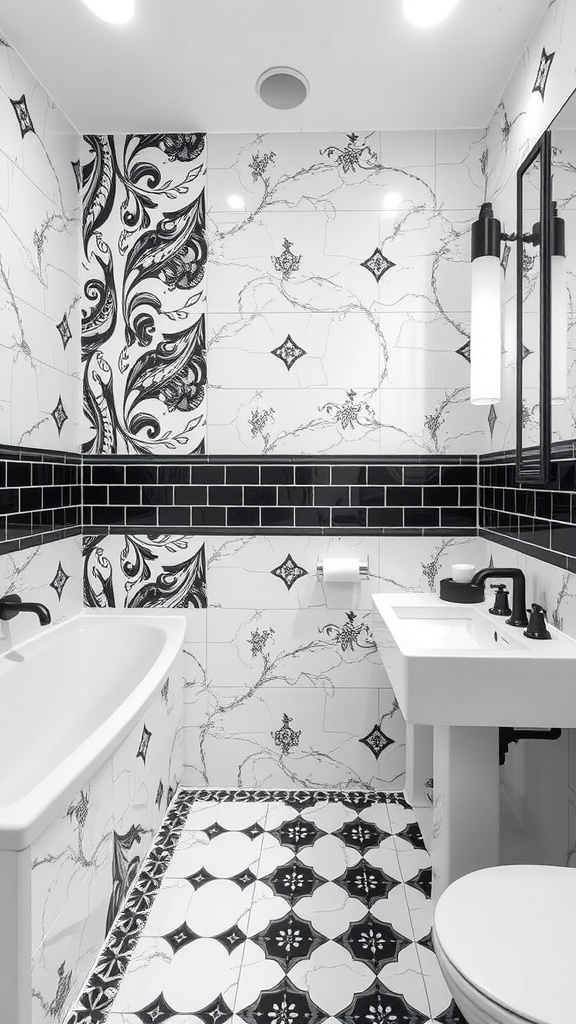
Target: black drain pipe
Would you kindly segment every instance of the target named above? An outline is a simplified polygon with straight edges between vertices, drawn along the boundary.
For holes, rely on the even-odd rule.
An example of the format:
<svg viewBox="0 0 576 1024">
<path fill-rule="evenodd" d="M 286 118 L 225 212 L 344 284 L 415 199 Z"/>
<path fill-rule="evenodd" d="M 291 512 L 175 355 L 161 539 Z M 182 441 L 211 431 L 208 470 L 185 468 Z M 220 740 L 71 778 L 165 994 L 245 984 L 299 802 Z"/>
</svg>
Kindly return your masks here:
<svg viewBox="0 0 576 1024">
<path fill-rule="evenodd" d="M 547 730 L 530 730 L 516 729 L 508 727 L 499 728 L 499 762 L 502 766 L 505 762 L 505 758 L 511 744 L 523 739 L 532 739 L 555 740 L 560 738 L 562 730 L 559 728 L 551 728 Z"/>
</svg>

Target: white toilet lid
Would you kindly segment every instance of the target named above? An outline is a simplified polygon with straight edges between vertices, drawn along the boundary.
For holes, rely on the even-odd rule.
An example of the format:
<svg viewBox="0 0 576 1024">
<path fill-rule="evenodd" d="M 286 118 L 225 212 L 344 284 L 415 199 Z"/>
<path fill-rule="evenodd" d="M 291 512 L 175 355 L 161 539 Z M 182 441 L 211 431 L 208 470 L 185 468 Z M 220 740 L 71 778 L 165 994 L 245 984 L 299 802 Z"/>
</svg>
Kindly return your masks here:
<svg viewBox="0 0 576 1024">
<path fill-rule="evenodd" d="M 490 999 L 521 1017 L 539 1024 L 568 1024 L 576 1021 L 576 869 L 533 865 L 512 865 L 480 870 L 462 877 L 450 885 L 440 897 L 435 912 L 435 935 L 447 958 L 466 979 Z"/>
</svg>

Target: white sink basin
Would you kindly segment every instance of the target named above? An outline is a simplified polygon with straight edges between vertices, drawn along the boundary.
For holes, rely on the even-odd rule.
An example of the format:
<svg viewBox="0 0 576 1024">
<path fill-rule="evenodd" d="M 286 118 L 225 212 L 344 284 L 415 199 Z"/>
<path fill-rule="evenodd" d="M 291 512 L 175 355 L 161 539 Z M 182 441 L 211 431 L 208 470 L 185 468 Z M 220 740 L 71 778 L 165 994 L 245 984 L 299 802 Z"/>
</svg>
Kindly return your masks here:
<svg viewBox="0 0 576 1024">
<path fill-rule="evenodd" d="M 444 602 L 435 594 L 391 594 L 374 595 L 373 632 L 380 654 L 404 717 L 408 723 L 437 725 L 514 726 L 519 728 L 576 727 L 576 642 L 549 625 L 552 639 L 539 641 L 525 638 L 522 628 L 508 626 L 504 618 L 493 616 L 488 612 L 489 604 L 467 605 Z"/>
</svg>

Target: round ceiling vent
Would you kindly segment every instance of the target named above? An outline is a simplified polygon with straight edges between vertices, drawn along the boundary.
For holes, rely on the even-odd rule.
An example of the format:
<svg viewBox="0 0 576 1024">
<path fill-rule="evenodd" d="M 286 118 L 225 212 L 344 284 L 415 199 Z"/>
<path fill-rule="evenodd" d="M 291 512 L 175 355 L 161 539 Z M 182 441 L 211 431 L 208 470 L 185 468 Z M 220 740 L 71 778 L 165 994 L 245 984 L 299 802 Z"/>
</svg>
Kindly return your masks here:
<svg viewBox="0 0 576 1024">
<path fill-rule="evenodd" d="M 270 107 L 277 109 L 292 109 L 302 104 L 309 94 L 309 84 L 304 75 L 292 68 L 280 67 L 267 69 L 258 79 L 256 88 L 261 99 Z"/>
</svg>

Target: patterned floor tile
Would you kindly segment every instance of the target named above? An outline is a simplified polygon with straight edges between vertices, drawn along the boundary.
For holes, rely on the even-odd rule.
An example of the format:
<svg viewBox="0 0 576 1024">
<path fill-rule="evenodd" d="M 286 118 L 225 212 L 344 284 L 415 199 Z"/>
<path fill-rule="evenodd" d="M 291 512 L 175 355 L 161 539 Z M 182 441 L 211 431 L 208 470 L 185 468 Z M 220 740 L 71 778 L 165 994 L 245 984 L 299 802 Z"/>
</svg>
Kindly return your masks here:
<svg viewBox="0 0 576 1024">
<path fill-rule="evenodd" d="M 128 903 L 132 908 L 113 949 L 105 951 L 82 999 L 68 1024 L 102 1024 L 102 1001 L 111 1008 L 106 1024 L 392 1024 L 464 1024 L 443 980 L 431 943 L 430 861 L 414 813 L 400 795 L 381 799 L 365 793 L 242 791 L 194 792 L 181 790 L 159 834 L 160 845 L 148 865 L 153 891 L 140 908 L 138 893 L 131 894 Z M 103 979 L 110 956 L 118 965 L 115 986 L 103 991 Z"/>
<path fill-rule="evenodd" d="M 289 972 L 290 979 L 297 988 L 307 992 L 315 1004 L 327 1014 L 336 1016 L 350 1004 L 356 995 L 370 987 L 374 981 L 374 973 L 368 964 L 355 960 L 352 954 L 339 943 L 330 941 L 325 943 L 315 950 L 308 960 L 299 962 Z"/>
<path fill-rule="evenodd" d="M 441 973 L 437 958 L 432 950 L 424 947 L 420 942 L 417 946 L 419 964 L 429 1003 L 431 1017 L 438 1019 L 449 1009 L 452 1002 L 452 997 Z"/>
<path fill-rule="evenodd" d="M 421 970 L 417 950 L 414 944 L 410 943 L 402 949 L 396 961 L 390 962 L 383 967 L 378 975 L 380 981 L 391 991 L 402 997 L 409 1005 L 413 1007 L 427 1019 L 430 1015 L 429 1000 Z"/>
</svg>

